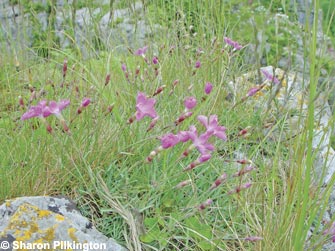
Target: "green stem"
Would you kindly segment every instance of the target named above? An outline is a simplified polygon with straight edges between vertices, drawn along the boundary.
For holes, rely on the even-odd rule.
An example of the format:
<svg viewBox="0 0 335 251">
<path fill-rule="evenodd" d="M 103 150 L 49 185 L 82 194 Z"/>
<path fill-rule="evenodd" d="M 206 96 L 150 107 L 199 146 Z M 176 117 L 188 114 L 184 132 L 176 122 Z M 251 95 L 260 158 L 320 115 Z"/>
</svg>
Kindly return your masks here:
<svg viewBox="0 0 335 251">
<path fill-rule="evenodd" d="M 313 164 L 313 144 L 312 144 L 314 133 L 314 113 L 315 107 L 314 100 L 316 96 L 316 91 L 319 73 L 316 69 L 317 68 L 316 53 L 317 38 L 318 26 L 318 19 L 319 1 L 317 0 L 313 0 L 314 10 L 314 16 L 312 32 L 312 37 L 310 45 L 310 53 L 309 57 L 310 61 L 310 68 L 309 70 L 310 74 L 309 97 L 308 111 L 307 122 L 307 139 L 305 138 L 307 145 L 306 162 L 304 175 L 302 199 L 298 205 L 300 208 L 300 213 L 298 217 L 298 221 L 297 228 L 295 234 L 295 239 L 294 244 L 295 250 L 303 250 L 304 243 L 306 239 L 306 236 L 311 224 L 312 220 L 308 218 L 307 211 L 309 204 L 310 200 L 309 195 L 309 190 L 311 182 L 311 175 Z"/>
</svg>

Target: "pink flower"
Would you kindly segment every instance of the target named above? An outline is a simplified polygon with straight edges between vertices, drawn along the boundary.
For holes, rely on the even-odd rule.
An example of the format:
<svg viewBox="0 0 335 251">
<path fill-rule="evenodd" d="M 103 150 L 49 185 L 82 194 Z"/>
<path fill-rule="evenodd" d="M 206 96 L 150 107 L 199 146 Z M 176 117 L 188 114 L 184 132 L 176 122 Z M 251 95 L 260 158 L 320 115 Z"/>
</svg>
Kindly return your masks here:
<svg viewBox="0 0 335 251">
<path fill-rule="evenodd" d="M 199 152 L 203 155 L 208 153 L 214 150 L 215 149 L 213 145 L 207 142 L 210 136 L 209 134 L 205 133 L 198 136 L 197 131 L 195 126 L 190 126 L 190 128 L 188 132 L 187 131 L 190 140 L 193 142 L 193 146 L 196 147 Z"/>
<path fill-rule="evenodd" d="M 188 131 L 179 131 L 178 133 L 178 137 L 180 142 L 188 142 L 186 141 L 190 140 L 189 134 Z"/>
<path fill-rule="evenodd" d="M 234 41 L 231 39 L 227 37 L 225 37 L 224 40 L 227 44 L 234 47 L 234 49 L 238 50 L 242 49 L 242 47 L 238 42 Z"/>
<path fill-rule="evenodd" d="M 180 142 L 180 140 L 178 136 L 179 135 L 175 135 L 171 133 L 169 133 L 165 135 L 161 138 L 161 144 L 164 149 L 166 149 L 174 146 Z"/>
<path fill-rule="evenodd" d="M 47 108 L 47 101 L 43 100 L 44 101 L 40 101 L 36 106 L 31 106 L 29 110 L 25 113 L 22 115 L 21 120 L 26 120 L 34 117 L 38 117 L 42 118 L 52 115 L 50 114 L 44 114 L 44 112 Z"/>
<path fill-rule="evenodd" d="M 197 102 L 196 98 L 194 97 L 187 97 L 184 102 L 184 104 L 186 108 L 186 109 L 190 110 L 196 106 Z"/>
<path fill-rule="evenodd" d="M 195 66 L 195 68 L 200 68 L 201 66 L 201 62 L 200 61 L 196 61 Z"/>
<path fill-rule="evenodd" d="M 218 120 L 217 115 L 211 115 L 209 118 L 209 120 L 206 116 L 200 115 L 198 117 L 198 121 L 206 127 L 206 134 L 210 135 L 209 136 L 213 135 L 223 140 L 227 140 L 227 139 L 226 132 L 225 134 L 226 128 L 223 126 L 219 126 L 218 124 Z"/>
<path fill-rule="evenodd" d="M 81 107 L 85 107 L 89 105 L 91 101 L 90 98 L 84 98 L 81 104 Z"/>
<path fill-rule="evenodd" d="M 44 110 L 43 112 L 43 116 L 46 117 L 52 114 L 53 114 L 57 117 L 62 118 L 61 113 L 61 111 L 67 107 L 70 103 L 70 100 L 62 100 L 58 102 L 54 101 L 50 101 L 48 105 Z"/>
<path fill-rule="evenodd" d="M 204 90 L 207 95 L 210 94 L 213 88 L 213 85 L 209 82 L 208 81 L 205 85 L 205 90 Z"/>
<path fill-rule="evenodd" d="M 158 59 L 155 55 L 152 60 L 152 62 L 154 65 L 158 64 Z"/>
<path fill-rule="evenodd" d="M 280 82 L 277 78 L 267 71 L 263 69 L 261 69 L 261 71 L 266 78 L 268 80 L 276 84 L 279 84 Z"/>
<path fill-rule="evenodd" d="M 127 70 L 126 64 L 122 63 L 121 68 L 123 72 L 126 72 Z"/>
<path fill-rule="evenodd" d="M 143 117 L 148 116 L 152 118 L 158 117 L 157 116 L 157 114 L 154 108 L 154 106 L 156 102 L 156 100 L 152 98 L 147 98 L 145 94 L 141 92 L 139 92 L 137 96 L 136 110 L 136 119 L 139 120 L 143 119 Z"/>
<path fill-rule="evenodd" d="M 87 107 L 90 103 L 91 102 L 90 98 L 84 98 L 82 101 L 80 106 L 77 110 L 77 114 L 80 114 L 82 112 L 82 108 L 83 108 Z"/>
<path fill-rule="evenodd" d="M 146 52 L 148 48 L 148 46 L 144 46 L 143 48 L 139 48 L 135 53 L 135 55 L 142 56 L 144 57 Z"/>
</svg>

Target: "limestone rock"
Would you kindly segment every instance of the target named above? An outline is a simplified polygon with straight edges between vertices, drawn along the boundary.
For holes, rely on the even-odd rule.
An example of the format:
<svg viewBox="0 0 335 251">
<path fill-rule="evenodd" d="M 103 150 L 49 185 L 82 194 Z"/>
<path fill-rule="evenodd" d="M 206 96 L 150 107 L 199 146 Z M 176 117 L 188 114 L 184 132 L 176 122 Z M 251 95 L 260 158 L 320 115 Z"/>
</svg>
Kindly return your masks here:
<svg viewBox="0 0 335 251">
<path fill-rule="evenodd" d="M 12 250 L 16 249 L 23 250 L 45 250 L 49 248 L 53 250 L 92 250 L 125 251 L 126 249 L 119 245 L 112 239 L 108 238 L 101 233 L 97 231 L 89 220 L 81 215 L 73 202 L 64 197 L 58 197 L 39 196 L 35 197 L 22 197 L 7 201 L 0 206 L 0 241 L 6 241 L 11 244 Z"/>
</svg>

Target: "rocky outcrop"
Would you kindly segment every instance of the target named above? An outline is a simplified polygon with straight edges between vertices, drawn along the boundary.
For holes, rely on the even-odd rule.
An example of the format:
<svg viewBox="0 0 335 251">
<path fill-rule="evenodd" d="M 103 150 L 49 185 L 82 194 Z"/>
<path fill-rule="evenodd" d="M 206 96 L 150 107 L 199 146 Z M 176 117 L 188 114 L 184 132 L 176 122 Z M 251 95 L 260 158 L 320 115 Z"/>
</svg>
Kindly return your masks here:
<svg viewBox="0 0 335 251">
<path fill-rule="evenodd" d="M 25 197 L 8 200 L 0 206 L 0 241 L 1 245 L 0 250 L 78 250 L 125 251 L 126 249 L 119 245 L 112 239 L 108 238 L 101 233 L 97 231 L 89 220 L 81 215 L 73 202 L 64 197 L 55 197 L 40 196 L 36 197 Z M 8 244 L 11 248 L 5 249 Z"/>
<path fill-rule="evenodd" d="M 147 39 L 157 35 L 162 28 L 158 25 L 153 25 L 146 22 L 144 7 L 141 2 L 137 2 L 128 8 L 110 10 L 109 5 L 109 1 L 100 1 L 94 5 L 99 7 L 91 8 L 85 7 L 75 10 L 72 1 L 57 0 L 53 19 L 52 35 L 54 35 L 53 39 L 59 43 L 60 48 L 73 47 L 80 49 L 84 56 L 92 52 L 98 52 L 103 49 L 127 51 L 127 47 L 140 47 L 147 43 Z M 48 47 L 47 35 L 43 35 L 47 30 L 51 22 L 50 15 L 46 10 L 47 1 L 32 1 L 32 3 L 37 3 L 41 6 L 39 12 L 32 11 L 21 5 L 11 5 L 9 0 L 4 0 L 0 6 L 0 39 L 7 42 L 8 48 L 12 48 L 13 44 L 16 48 L 24 49 L 27 47 L 36 46 L 36 42 L 40 44 L 45 42 Z"/>
<path fill-rule="evenodd" d="M 232 102 L 237 103 L 242 89 L 246 87 L 245 92 L 251 88 L 255 88 L 255 83 L 259 83 L 258 88 L 262 87 L 258 92 L 252 95 L 245 101 L 257 111 L 263 114 L 267 114 L 268 123 L 264 127 L 263 132 L 267 139 L 276 142 L 289 142 L 289 140 L 302 134 L 306 123 L 309 102 L 308 91 L 309 81 L 304 77 L 303 73 L 291 71 L 285 71 L 279 68 L 275 68 L 270 66 L 260 68 L 260 71 L 252 71 L 241 76 L 234 81 L 229 83 L 231 91 L 231 96 L 237 98 Z M 315 186 L 321 184 L 325 187 L 331 184 L 331 180 L 335 173 L 335 152 L 331 145 L 331 136 L 334 131 L 334 126 L 333 115 L 330 106 L 327 101 L 328 93 L 320 91 L 319 95 L 313 101 L 315 106 L 314 117 L 315 121 L 312 145 L 314 156 L 314 163 L 312 171 L 312 179 Z M 324 222 L 330 222 L 334 218 L 335 212 L 334 201 L 335 203 L 335 190 L 332 190 L 326 212 L 323 216 Z M 323 250 L 335 250 L 335 244 L 330 241 L 325 245 Z M 319 231 L 312 227 L 309 234 Z M 272 163 L 271 159 L 268 163 Z"/>
</svg>

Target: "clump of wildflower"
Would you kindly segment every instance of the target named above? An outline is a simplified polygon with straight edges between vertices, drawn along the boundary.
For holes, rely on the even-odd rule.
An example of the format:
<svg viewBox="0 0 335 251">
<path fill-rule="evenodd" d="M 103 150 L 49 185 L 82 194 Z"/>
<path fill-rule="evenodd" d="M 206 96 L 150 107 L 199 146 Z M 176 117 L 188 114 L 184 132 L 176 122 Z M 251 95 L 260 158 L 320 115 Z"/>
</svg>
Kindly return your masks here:
<svg viewBox="0 0 335 251">
<path fill-rule="evenodd" d="M 209 133 L 204 133 L 199 136 L 198 135 L 197 130 L 195 126 L 190 126 L 190 128 L 187 132 L 189 138 L 192 142 L 193 143 L 191 147 L 195 147 L 202 155 L 207 154 L 215 149 L 213 145 L 208 142 L 208 140 L 211 135 L 207 134 Z"/>
<path fill-rule="evenodd" d="M 164 149 L 170 148 L 174 146 L 180 142 L 180 137 L 177 135 L 171 134 L 173 133 L 169 133 L 161 137 L 161 145 L 163 148 Z"/>
<path fill-rule="evenodd" d="M 196 70 L 197 69 L 201 67 L 201 63 L 198 59 L 198 61 L 196 61 L 195 66 Z"/>
<path fill-rule="evenodd" d="M 40 118 L 46 125 L 47 126 L 47 130 L 50 134 L 52 130 L 52 129 L 45 119 L 47 117 L 53 114 L 54 115 L 60 120 L 63 127 L 64 131 L 68 132 L 70 130 L 69 129 L 66 124 L 65 119 L 62 117 L 61 112 L 64 109 L 70 104 L 70 100 L 62 100 L 58 102 L 54 101 L 50 101 L 49 104 L 46 100 L 42 100 L 35 106 L 31 106 L 28 111 L 21 116 L 21 120 L 25 120 L 36 117 Z"/>
<path fill-rule="evenodd" d="M 211 115 L 208 119 L 206 116 L 200 115 L 198 116 L 198 120 L 206 129 L 206 133 L 210 136 L 212 135 L 217 137 L 225 141 L 227 138 L 225 131 L 226 131 L 226 128 L 218 125 L 218 120 L 217 115 Z"/>
<path fill-rule="evenodd" d="M 231 39 L 227 37 L 225 37 L 224 40 L 228 45 L 233 46 L 235 50 L 241 50 L 243 48 L 238 42 L 234 41 Z"/>
<path fill-rule="evenodd" d="M 86 107 L 91 103 L 91 99 L 89 98 L 84 98 L 82 101 L 80 106 L 77 110 L 77 114 L 78 114 L 82 113 L 82 109 Z"/>
<path fill-rule="evenodd" d="M 185 108 L 188 110 L 190 110 L 194 108 L 196 106 L 197 102 L 196 98 L 194 97 L 187 97 L 184 101 Z"/>
<path fill-rule="evenodd" d="M 69 129 L 64 118 L 63 117 L 61 113 L 61 111 L 67 107 L 70 103 L 70 101 L 68 100 L 62 100 L 58 102 L 54 101 L 50 101 L 48 104 L 48 105 L 44 111 L 43 114 L 45 114 L 48 116 L 51 114 L 55 115 L 60 121 L 61 125 L 62 123 L 63 129 L 64 131 L 68 133 Z"/>
<path fill-rule="evenodd" d="M 35 117 L 44 118 L 50 115 L 51 114 L 45 114 L 44 112 L 47 107 L 47 102 L 46 100 L 42 100 L 35 106 L 31 106 L 28 111 L 21 116 L 21 120 L 26 120 Z"/>
<path fill-rule="evenodd" d="M 213 85 L 209 82 L 208 81 L 205 85 L 205 89 L 204 90 L 205 94 L 209 95 L 211 92 L 213 88 Z"/>
<path fill-rule="evenodd" d="M 139 92 L 137 96 L 136 110 L 136 118 L 138 121 L 142 119 L 146 116 L 153 118 L 157 117 L 157 114 L 154 108 L 154 106 L 156 102 L 156 100 L 152 98 L 147 98 L 145 94 L 141 92 Z"/>
<path fill-rule="evenodd" d="M 157 57 L 155 55 L 152 60 L 152 63 L 155 65 L 159 63 L 157 62 L 159 62 Z"/>
<path fill-rule="evenodd" d="M 148 48 L 148 46 L 143 46 L 145 47 L 139 48 L 140 49 L 136 50 L 135 55 L 136 55 L 140 56 L 145 57 L 145 54 Z"/>
<path fill-rule="evenodd" d="M 261 71 L 267 80 L 268 80 L 276 84 L 279 84 L 280 82 L 275 76 L 264 69 L 261 69 Z"/>
</svg>

